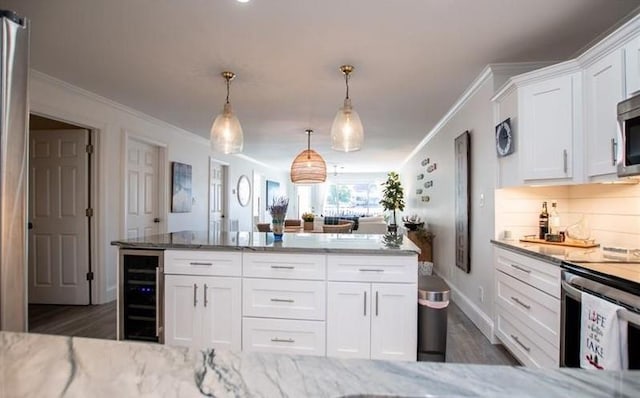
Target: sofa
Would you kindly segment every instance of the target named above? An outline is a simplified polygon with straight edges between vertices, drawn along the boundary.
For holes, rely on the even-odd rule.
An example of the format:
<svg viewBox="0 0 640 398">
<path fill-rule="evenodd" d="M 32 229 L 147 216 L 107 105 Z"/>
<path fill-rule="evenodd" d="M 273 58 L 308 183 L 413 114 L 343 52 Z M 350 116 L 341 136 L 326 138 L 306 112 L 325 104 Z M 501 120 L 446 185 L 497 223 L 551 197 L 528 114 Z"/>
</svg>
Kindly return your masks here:
<svg viewBox="0 0 640 398">
<path fill-rule="evenodd" d="M 374 216 L 370 217 L 360 217 L 358 221 L 358 229 L 353 231 L 353 233 L 360 234 L 385 234 L 387 231 L 387 225 L 385 221 L 383 216 Z"/>
</svg>

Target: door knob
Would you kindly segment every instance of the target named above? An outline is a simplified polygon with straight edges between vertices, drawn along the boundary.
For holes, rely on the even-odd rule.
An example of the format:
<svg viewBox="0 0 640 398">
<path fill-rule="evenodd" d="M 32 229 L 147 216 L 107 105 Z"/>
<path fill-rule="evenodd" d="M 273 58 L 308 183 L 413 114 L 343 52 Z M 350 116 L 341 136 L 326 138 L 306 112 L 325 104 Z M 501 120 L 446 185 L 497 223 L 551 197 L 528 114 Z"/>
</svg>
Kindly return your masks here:
<svg viewBox="0 0 640 398">
<path fill-rule="evenodd" d="M 159 223 L 160 222 L 160 218 L 157 218 L 157 217 L 153 219 L 154 224 L 155 223 Z"/>
<path fill-rule="evenodd" d="M 28 222 L 28 228 L 29 230 L 33 229 L 33 224 L 32 222 Z"/>
</svg>

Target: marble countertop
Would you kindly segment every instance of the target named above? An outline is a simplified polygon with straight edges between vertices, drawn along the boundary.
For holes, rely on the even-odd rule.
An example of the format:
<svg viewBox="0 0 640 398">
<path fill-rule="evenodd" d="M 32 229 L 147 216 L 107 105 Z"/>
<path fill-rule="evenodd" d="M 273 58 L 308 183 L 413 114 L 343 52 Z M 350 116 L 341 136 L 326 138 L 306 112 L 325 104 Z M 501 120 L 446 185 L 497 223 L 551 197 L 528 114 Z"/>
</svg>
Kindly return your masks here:
<svg viewBox="0 0 640 398">
<path fill-rule="evenodd" d="M 631 261 L 623 259 L 613 253 L 608 253 L 599 248 L 582 248 L 548 245 L 510 240 L 490 240 L 494 245 L 518 252 L 527 255 L 538 258 L 545 261 L 557 264 L 559 267 L 563 262 L 579 268 L 631 282 L 640 286 L 640 259 Z"/>
<path fill-rule="evenodd" d="M 574 369 L 532 369 L 521 367 L 356 360 L 261 353 L 241 353 L 226 351 L 198 351 L 153 344 L 6 332 L 0 332 L 0 397 L 197 397 L 202 396 L 225 397 L 427 397 L 565 397 L 569 395 L 584 397 L 616 396 L 621 397 L 640 397 L 640 371 L 609 372 Z"/>
<path fill-rule="evenodd" d="M 141 238 L 113 241 L 112 245 L 132 249 L 182 249 L 215 250 L 277 251 L 286 252 L 363 254 L 413 255 L 420 253 L 420 249 L 409 239 L 402 235 L 354 234 L 306 233 L 284 233 L 282 242 L 274 242 L 272 232 L 227 232 L 209 233 L 205 231 L 181 231 L 165 234 L 146 236 Z"/>
</svg>

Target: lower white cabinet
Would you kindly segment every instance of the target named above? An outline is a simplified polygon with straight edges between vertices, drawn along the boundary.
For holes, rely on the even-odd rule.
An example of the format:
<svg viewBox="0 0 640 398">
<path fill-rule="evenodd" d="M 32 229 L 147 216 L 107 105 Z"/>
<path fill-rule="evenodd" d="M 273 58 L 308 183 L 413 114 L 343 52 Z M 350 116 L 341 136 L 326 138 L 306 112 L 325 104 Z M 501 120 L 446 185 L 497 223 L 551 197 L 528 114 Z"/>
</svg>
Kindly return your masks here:
<svg viewBox="0 0 640 398">
<path fill-rule="evenodd" d="M 412 361 L 416 360 L 417 319 L 417 291 L 415 285 L 400 284 L 338 282 L 329 282 L 327 289 L 328 304 L 327 317 L 327 356 L 351 358 L 366 358 L 388 360 L 408 360 Z"/>
<path fill-rule="evenodd" d="M 321 356 L 325 356 L 325 322 L 321 321 L 307 321 L 280 319 L 258 318 L 250 318 L 244 317 L 244 322 L 242 335 L 244 351 L 260 351 L 293 354 L 316 355 Z"/>
<path fill-rule="evenodd" d="M 180 275 L 165 275 L 165 344 L 169 345 L 199 348 L 219 348 L 241 350 L 241 278 Z"/>
</svg>

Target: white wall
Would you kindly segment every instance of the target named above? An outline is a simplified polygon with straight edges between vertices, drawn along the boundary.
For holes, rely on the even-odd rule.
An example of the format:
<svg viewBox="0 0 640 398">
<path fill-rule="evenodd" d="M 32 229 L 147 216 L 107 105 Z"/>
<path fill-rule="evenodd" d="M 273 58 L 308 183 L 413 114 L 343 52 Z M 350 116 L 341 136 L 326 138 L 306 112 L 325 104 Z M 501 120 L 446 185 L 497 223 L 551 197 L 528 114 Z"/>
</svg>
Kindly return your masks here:
<svg viewBox="0 0 640 398">
<path fill-rule="evenodd" d="M 94 203 L 97 210 L 96 219 L 98 227 L 96 231 L 97 246 L 93 258 L 96 269 L 96 287 L 93 300 L 96 304 L 115 300 L 116 286 L 117 249 L 110 242 L 124 237 L 124 162 L 123 151 L 127 136 L 142 138 L 166 147 L 167 155 L 165 186 L 170 184 L 170 162 L 177 161 L 192 165 L 192 194 L 195 201 L 191 213 L 170 213 L 166 215 L 166 230 L 170 232 L 182 230 L 206 230 L 208 226 L 208 189 L 210 148 L 208 140 L 132 109 L 36 71 L 32 70 L 30 82 L 30 106 L 33 113 L 97 130 L 96 152 L 98 193 Z M 227 197 L 229 208 L 229 218 L 237 219 L 241 230 L 252 230 L 251 207 L 240 207 L 233 192 L 241 174 L 251 176 L 255 167 L 268 178 L 279 180 L 287 188 L 286 173 L 273 170 L 252 162 L 242 156 L 216 155 L 214 157 L 229 166 Z"/>
<path fill-rule="evenodd" d="M 418 153 L 409 160 L 401 172 L 401 177 L 406 188 L 407 204 L 404 214 L 416 213 L 426 221 L 430 230 L 434 233 L 433 251 L 435 271 L 452 286 L 453 299 L 484 333 L 488 338 L 492 337 L 493 297 L 493 259 L 490 241 L 494 235 L 494 195 L 496 162 L 492 104 L 490 100 L 494 93 L 493 76 L 487 76 L 474 93 L 466 102 L 439 130 Z M 470 274 L 466 273 L 455 266 L 455 189 L 454 139 L 466 130 L 470 132 L 471 155 L 470 172 L 471 201 L 470 234 Z M 435 163 L 438 167 L 431 174 L 420 164 L 424 158 L 429 158 L 431 164 Z M 433 186 L 427 189 L 422 186 L 427 180 L 433 180 Z M 419 198 L 424 195 L 430 195 L 430 202 L 423 202 Z M 425 174 L 424 180 L 417 181 L 417 174 Z M 423 195 L 416 195 L 417 188 L 423 188 Z M 478 292 L 480 288 L 485 292 L 482 301 Z M 484 205 L 479 201 L 483 194 Z"/>
</svg>

